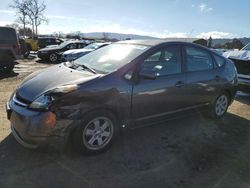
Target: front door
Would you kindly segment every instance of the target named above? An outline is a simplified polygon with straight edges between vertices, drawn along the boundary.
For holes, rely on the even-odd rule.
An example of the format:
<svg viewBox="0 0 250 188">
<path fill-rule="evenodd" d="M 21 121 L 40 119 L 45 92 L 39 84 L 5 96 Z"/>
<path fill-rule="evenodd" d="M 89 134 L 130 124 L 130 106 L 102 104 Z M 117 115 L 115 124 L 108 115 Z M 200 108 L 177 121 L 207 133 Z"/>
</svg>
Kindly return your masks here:
<svg viewBox="0 0 250 188">
<path fill-rule="evenodd" d="M 138 82 L 134 84 L 133 88 L 132 105 L 132 115 L 133 119 L 137 122 L 149 121 L 155 118 L 161 118 L 170 113 L 186 107 L 185 94 L 186 75 L 182 71 L 182 64 L 181 47 L 177 45 L 169 45 L 156 51 L 144 60 L 140 65 L 140 73 L 147 72 L 155 72 L 157 78 L 153 79 L 148 79 L 140 77 Z"/>
</svg>

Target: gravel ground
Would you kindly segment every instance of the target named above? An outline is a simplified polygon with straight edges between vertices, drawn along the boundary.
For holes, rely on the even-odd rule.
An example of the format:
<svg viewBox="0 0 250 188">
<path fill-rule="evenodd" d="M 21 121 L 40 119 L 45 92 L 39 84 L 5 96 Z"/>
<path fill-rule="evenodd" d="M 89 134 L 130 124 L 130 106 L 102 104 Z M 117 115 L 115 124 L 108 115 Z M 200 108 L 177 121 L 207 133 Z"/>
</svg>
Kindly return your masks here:
<svg viewBox="0 0 250 188">
<path fill-rule="evenodd" d="M 51 152 L 34 151 L 25 149 L 18 144 L 10 133 L 9 123 L 7 120 L 5 110 L 5 104 L 11 93 L 22 80 L 26 76 L 32 72 L 50 66 L 49 64 L 40 62 L 34 59 L 23 61 L 19 61 L 11 75 L 0 76 L 0 188 L 8 188 L 17 187 L 21 188 L 34 187 L 38 188 L 49 187 L 57 188 L 98 187 L 116 188 L 125 187 L 165 187 L 170 188 L 174 187 L 193 188 L 241 188 L 250 187 L 250 100 L 250 95 L 239 93 L 234 103 L 230 106 L 229 111 L 224 118 L 219 121 L 215 121 L 205 118 L 201 113 L 197 112 L 184 117 L 168 121 L 165 123 L 140 129 L 123 131 L 112 147 L 108 152 L 95 156 L 81 156 L 71 151 L 70 146 L 64 152 Z"/>
</svg>

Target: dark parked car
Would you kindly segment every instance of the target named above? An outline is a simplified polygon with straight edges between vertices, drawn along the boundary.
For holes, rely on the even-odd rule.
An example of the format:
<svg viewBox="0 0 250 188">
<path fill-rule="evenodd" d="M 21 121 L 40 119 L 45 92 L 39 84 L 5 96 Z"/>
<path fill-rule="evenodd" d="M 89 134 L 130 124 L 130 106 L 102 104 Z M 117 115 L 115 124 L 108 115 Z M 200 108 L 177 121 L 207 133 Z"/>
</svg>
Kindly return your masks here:
<svg viewBox="0 0 250 188">
<path fill-rule="evenodd" d="M 61 57 L 63 53 L 64 52 L 71 49 L 77 49 L 85 47 L 87 45 L 85 41 L 66 41 L 57 46 L 53 47 L 48 47 L 41 49 L 37 52 L 37 56 L 43 60 L 48 60 L 53 63 L 58 61 Z"/>
<path fill-rule="evenodd" d="M 37 51 L 42 48 L 44 48 L 50 45 L 58 45 L 62 43 L 64 41 L 58 38 L 52 37 L 36 37 L 34 38 L 29 38 L 25 40 L 28 52 L 33 51 Z"/>
<path fill-rule="evenodd" d="M 14 62 L 15 60 L 21 58 L 20 46 L 19 42 L 15 29 L 8 27 L 0 27 L 0 73 L 7 73 L 12 71 L 14 67 L 15 63 Z"/>
<path fill-rule="evenodd" d="M 132 40 L 115 43 L 92 52 L 72 62 L 68 62 L 53 66 L 38 73 L 34 73 L 27 77 L 12 95 L 7 105 L 8 118 L 10 119 L 12 132 L 19 143 L 28 148 L 35 148 L 46 145 L 61 146 L 70 139 L 77 150 L 87 153 L 95 153 L 105 151 L 111 144 L 121 127 L 133 128 L 150 124 L 160 121 L 178 112 L 205 107 L 213 118 L 221 118 L 226 112 L 228 107 L 234 99 L 237 82 L 237 74 L 234 64 L 229 60 L 204 47 L 195 44 L 180 42 L 168 42 L 149 40 L 142 41 Z"/>
<path fill-rule="evenodd" d="M 81 49 L 77 49 L 69 50 L 65 51 L 62 56 L 62 61 L 74 61 L 74 60 L 83 56 L 93 51 L 108 45 L 112 43 L 108 42 L 97 42 L 99 43 L 94 43 L 90 44 L 85 47 Z"/>
<path fill-rule="evenodd" d="M 38 44 L 40 49 L 50 45 L 58 45 L 62 43 L 63 41 L 64 43 L 64 41 L 58 38 L 50 37 L 39 37 L 38 40 Z"/>
</svg>

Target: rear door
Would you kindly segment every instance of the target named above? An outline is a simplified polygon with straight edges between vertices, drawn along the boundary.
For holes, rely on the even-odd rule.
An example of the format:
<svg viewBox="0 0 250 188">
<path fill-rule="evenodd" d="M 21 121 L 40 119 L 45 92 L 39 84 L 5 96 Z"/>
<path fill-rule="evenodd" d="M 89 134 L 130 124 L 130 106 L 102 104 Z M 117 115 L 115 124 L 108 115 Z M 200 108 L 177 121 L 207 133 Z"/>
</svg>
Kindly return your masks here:
<svg viewBox="0 0 250 188">
<path fill-rule="evenodd" d="M 191 106 L 192 105 L 201 105 L 208 102 L 212 101 L 218 92 L 219 86 L 221 85 L 222 79 L 220 76 L 221 69 L 216 69 L 214 63 L 213 59 L 209 51 L 202 48 L 191 45 L 186 45 L 183 50 L 184 57 L 185 61 L 185 69 L 187 73 L 187 84 L 186 82 L 187 90 L 186 96 Z"/>
</svg>

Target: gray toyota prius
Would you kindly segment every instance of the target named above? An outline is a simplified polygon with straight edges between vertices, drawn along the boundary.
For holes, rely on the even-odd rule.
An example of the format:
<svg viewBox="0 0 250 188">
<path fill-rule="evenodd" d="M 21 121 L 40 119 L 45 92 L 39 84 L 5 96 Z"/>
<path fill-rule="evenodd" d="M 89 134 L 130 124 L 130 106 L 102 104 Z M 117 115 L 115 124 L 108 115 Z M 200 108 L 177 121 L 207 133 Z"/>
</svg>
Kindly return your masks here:
<svg viewBox="0 0 250 188">
<path fill-rule="evenodd" d="M 224 115 L 235 97 L 237 82 L 237 73 L 233 62 L 213 52 L 206 48 L 192 43 L 156 40 L 129 40 L 115 43 L 97 50 L 71 62 L 66 62 L 29 75 L 13 93 L 6 106 L 8 118 L 10 120 L 12 133 L 18 142 L 26 148 L 35 148 L 51 146 L 58 148 L 63 146 L 70 140 L 75 148 L 81 152 L 90 154 L 102 152 L 109 148 L 122 127 L 133 128 L 158 122 L 184 111 L 200 108 L 206 109 L 206 114 L 218 119 Z"/>
</svg>

